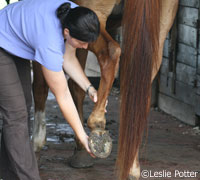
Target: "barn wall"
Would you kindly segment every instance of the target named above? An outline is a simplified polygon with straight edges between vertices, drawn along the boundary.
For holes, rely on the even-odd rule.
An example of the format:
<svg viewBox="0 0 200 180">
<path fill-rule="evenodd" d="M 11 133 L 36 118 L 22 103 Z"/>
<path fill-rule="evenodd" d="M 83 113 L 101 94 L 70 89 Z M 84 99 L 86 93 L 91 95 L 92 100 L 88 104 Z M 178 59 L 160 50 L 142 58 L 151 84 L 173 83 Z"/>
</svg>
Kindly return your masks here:
<svg viewBox="0 0 200 180">
<path fill-rule="evenodd" d="M 199 37 L 197 20 L 199 19 L 199 0 L 180 0 L 178 13 L 177 16 L 177 34 L 178 32 L 177 38 L 175 66 L 171 66 L 172 62 L 173 63 L 169 55 L 169 49 L 172 37 L 170 33 L 166 39 L 163 54 L 163 62 L 161 66 L 160 73 L 159 93 L 158 98 L 158 106 L 164 111 L 176 117 L 182 121 L 188 124 L 193 125 L 197 125 L 199 119 L 197 115 L 200 115 L 200 58 Z"/>
</svg>

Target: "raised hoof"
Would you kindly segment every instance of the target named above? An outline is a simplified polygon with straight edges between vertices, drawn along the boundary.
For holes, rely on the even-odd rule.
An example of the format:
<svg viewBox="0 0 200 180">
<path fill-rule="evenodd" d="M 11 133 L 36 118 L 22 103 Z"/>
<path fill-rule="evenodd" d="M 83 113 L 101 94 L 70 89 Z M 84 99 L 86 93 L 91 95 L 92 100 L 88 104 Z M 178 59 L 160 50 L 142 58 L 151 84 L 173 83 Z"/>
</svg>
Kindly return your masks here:
<svg viewBox="0 0 200 180">
<path fill-rule="evenodd" d="M 88 168 L 93 166 L 94 164 L 94 159 L 84 150 L 82 150 L 78 151 L 76 149 L 74 155 L 70 158 L 70 162 L 69 163 L 71 167 L 76 168 Z"/>
<path fill-rule="evenodd" d="M 101 129 L 96 129 L 92 131 L 89 137 L 89 146 L 91 150 L 94 155 L 100 158 L 106 158 L 110 155 L 112 148 L 112 140 L 109 134 L 109 132 Z"/>
<path fill-rule="evenodd" d="M 137 180 L 139 179 L 131 175 L 130 174 L 128 180 Z"/>
</svg>

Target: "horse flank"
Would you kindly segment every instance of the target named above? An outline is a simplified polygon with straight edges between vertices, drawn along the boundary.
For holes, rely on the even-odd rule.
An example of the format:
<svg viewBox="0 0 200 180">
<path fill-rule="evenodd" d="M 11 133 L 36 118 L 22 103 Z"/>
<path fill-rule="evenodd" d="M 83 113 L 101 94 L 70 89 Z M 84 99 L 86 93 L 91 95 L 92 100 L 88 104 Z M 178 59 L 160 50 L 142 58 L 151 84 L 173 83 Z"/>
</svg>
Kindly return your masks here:
<svg viewBox="0 0 200 180">
<path fill-rule="evenodd" d="M 123 20 L 123 35 L 121 67 L 121 77 L 120 81 L 121 93 L 120 116 L 120 127 L 117 165 L 119 180 L 125 180 L 128 176 L 131 168 L 138 152 L 142 139 L 144 131 L 147 127 L 147 118 L 150 104 L 151 84 L 152 68 L 158 60 L 157 56 L 159 44 L 160 13 L 161 9 L 160 0 L 126 0 L 125 4 Z"/>
</svg>

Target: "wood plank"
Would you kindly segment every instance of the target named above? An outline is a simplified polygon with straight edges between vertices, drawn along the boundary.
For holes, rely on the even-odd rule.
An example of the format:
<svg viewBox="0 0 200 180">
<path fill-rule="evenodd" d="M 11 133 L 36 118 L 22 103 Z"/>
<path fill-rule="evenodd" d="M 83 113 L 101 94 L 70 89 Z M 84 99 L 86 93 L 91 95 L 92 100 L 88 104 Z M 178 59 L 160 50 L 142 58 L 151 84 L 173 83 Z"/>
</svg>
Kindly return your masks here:
<svg viewBox="0 0 200 180">
<path fill-rule="evenodd" d="M 194 48 L 181 43 L 178 43 L 177 59 L 178 62 L 181 62 L 185 64 L 193 67 L 196 68 L 196 64 L 197 56 L 196 58 L 197 54 L 197 50 Z"/>
<path fill-rule="evenodd" d="M 198 9 L 189 7 L 180 6 L 179 8 L 178 15 L 178 22 L 179 24 L 183 24 L 194 27 L 195 28 L 197 27 L 198 13 Z"/>
<path fill-rule="evenodd" d="M 168 58 L 163 57 L 162 63 L 160 69 L 161 74 L 165 74 L 167 77 L 168 73 L 168 70 L 169 62 Z"/>
<path fill-rule="evenodd" d="M 176 70 L 176 76 L 177 80 L 184 83 L 189 85 L 194 86 L 194 82 L 196 77 L 196 69 L 192 67 L 181 63 L 177 63 Z"/>
<path fill-rule="evenodd" d="M 178 42 L 185 44 L 194 48 L 196 48 L 197 31 L 197 29 L 196 28 L 181 24 L 179 24 L 178 27 Z"/>
<path fill-rule="evenodd" d="M 163 54 L 163 56 L 168 58 L 169 56 L 169 39 L 166 39 L 164 43 Z"/>
<path fill-rule="evenodd" d="M 157 75 L 153 81 L 152 85 L 151 98 L 151 106 L 157 106 L 158 101 L 157 103 L 158 99 L 158 78 L 159 74 L 157 74 Z"/>
<path fill-rule="evenodd" d="M 160 76 L 159 92 L 166 95 L 178 100 L 182 102 L 190 105 L 195 106 L 196 88 L 195 88 L 192 86 L 182 83 L 178 81 L 176 81 L 175 86 L 176 87 L 175 94 L 174 93 L 172 89 L 172 79 L 171 77 L 167 77 L 163 75 Z"/>
<path fill-rule="evenodd" d="M 200 54 L 198 54 L 198 60 L 197 64 L 198 64 L 197 70 L 197 74 L 199 74 L 200 76 Z"/>
<path fill-rule="evenodd" d="M 159 93 L 158 107 L 165 112 L 175 117 L 181 121 L 190 125 L 196 125 L 197 123 L 197 116 L 196 118 L 194 107 L 190 105 L 188 105 L 179 101 L 175 99 L 165 95 L 161 93 Z"/>
<path fill-rule="evenodd" d="M 180 5 L 185 6 L 199 8 L 199 0 L 180 0 L 179 3 Z"/>
<path fill-rule="evenodd" d="M 197 77 L 197 87 L 196 94 L 199 95 L 200 95 L 200 75 L 195 76 Z"/>
<path fill-rule="evenodd" d="M 195 102 L 196 103 L 195 106 L 195 112 L 199 117 L 200 115 L 200 95 L 196 95 Z"/>
<path fill-rule="evenodd" d="M 178 62 L 176 66 L 176 80 L 189 85 L 194 86 L 194 82 L 196 78 L 196 68 L 189 66 L 185 64 L 181 63 Z M 167 77 L 172 77 L 172 72 L 169 72 L 168 70 L 168 66 L 169 60 L 167 58 L 163 58 L 163 61 L 161 67 L 160 72 Z"/>
</svg>

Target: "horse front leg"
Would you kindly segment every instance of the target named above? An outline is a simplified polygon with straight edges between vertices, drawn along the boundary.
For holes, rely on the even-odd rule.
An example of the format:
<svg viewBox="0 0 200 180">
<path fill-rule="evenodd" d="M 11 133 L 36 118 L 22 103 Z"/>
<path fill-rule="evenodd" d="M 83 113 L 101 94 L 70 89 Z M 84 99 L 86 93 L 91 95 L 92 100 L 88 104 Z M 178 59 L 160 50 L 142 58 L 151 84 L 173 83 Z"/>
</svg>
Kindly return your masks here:
<svg viewBox="0 0 200 180">
<path fill-rule="evenodd" d="M 43 76 L 41 68 L 41 65 L 36 62 L 33 62 L 33 71 L 34 75 L 33 82 L 33 94 L 35 109 L 34 115 L 34 119 L 33 134 L 32 138 L 34 150 L 35 152 L 39 152 L 44 145 L 46 141 L 46 129 L 45 110 L 45 104 L 48 94 L 48 90 L 49 88 Z"/>
<path fill-rule="evenodd" d="M 113 83 L 115 75 L 117 71 L 121 50 L 119 46 L 109 35 L 106 31 L 101 29 L 101 34 L 97 41 L 89 46 L 89 50 L 95 53 L 98 59 L 100 65 L 101 71 L 101 79 L 98 91 L 98 100 L 94 107 L 94 108 L 88 120 L 88 126 L 91 128 L 92 132 L 98 129 L 103 132 L 105 128 L 106 123 L 105 114 L 105 107 L 108 95 Z M 88 167 L 92 165 L 94 161 L 91 161 L 91 157 L 88 156 L 88 154 L 83 148 L 79 141 L 75 141 L 77 142 L 77 147 L 73 157 L 72 156 L 71 165 L 74 167 Z M 82 109 L 83 101 L 85 94 L 77 85 L 73 83 L 69 83 L 73 88 L 72 92 L 73 98 L 79 112 L 80 117 L 83 123 Z M 82 66 L 84 69 L 87 54 L 84 55 L 83 50 L 82 53 L 77 55 Z"/>
<path fill-rule="evenodd" d="M 104 136 L 105 132 L 106 121 L 105 116 L 105 107 L 107 99 L 108 96 L 114 80 L 116 73 L 118 69 L 119 59 L 121 52 L 121 50 L 119 44 L 113 40 L 103 27 L 101 27 L 101 33 L 96 43 L 91 44 L 89 47 L 90 50 L 94 52 L 97 57 L 100 66 L 101 72 L 101 78 L 99 87 L 98 92 L 98 100 L 94 107 L 92 112 L 88 120 L 88 125 L 91 129 L 94 134 L 94 136 L 98 135 L 104 137 L 108 135 Z M 99 145 L 102 147 L 108 148 L 105 152 L 109 152 L 109 146 Z"/>
</svg>

